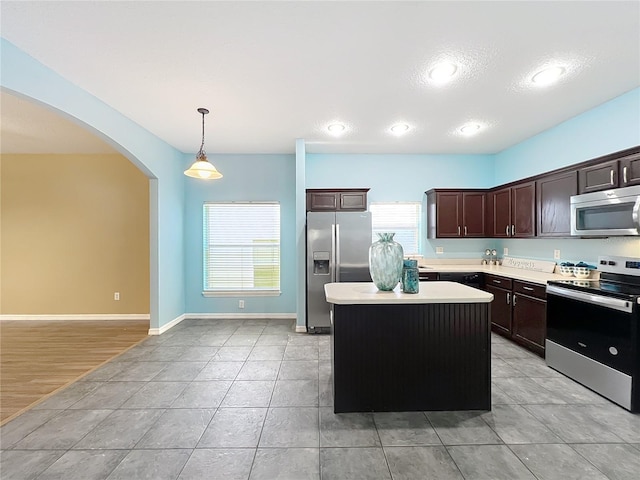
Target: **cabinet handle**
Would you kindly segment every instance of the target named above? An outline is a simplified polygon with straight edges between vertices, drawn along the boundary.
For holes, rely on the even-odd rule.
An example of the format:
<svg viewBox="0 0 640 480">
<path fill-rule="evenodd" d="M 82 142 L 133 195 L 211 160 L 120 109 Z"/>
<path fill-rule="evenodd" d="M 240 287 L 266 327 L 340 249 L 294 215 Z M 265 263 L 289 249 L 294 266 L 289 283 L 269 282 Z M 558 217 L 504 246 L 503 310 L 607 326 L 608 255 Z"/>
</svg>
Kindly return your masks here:
<svg viewBox="0 0 640 480">
<path fill-rule="evenodd" d="M 497 280 L 493 279 L 495 280 L 492 280 L 493 282 L 497 284 L 501 284 L 501 281 Z"/>
<path fill-rule="evenodd" d="M 510 304 L 510 295 L 511 295 L 510 293 L 506 293 L 506 304 Z"/>
<path fill-rule="evenodd" d="M 461 234 L 461 227 L 459 226 L 457 227 L 458 235 L 459 237 Z"/>
<path fill-rule="evenodd" d="M 465 224 L 464 229 L 464 236 L 467 236 L 467 227 Z"/>
<path fill-rule="evenodd" d="M 517 296 L 514 293 L 513 297 L 513 301 L 512 304 L 515 308 L 516 304 Z"/>
<path fill-rule="evenodd" d="M 506 235 L 509 236 L 509 225 L 507 225 L 506 228 Z"/>
<path fill-rule="evenodd" d="M 515 236 L 515 226 L 513 223 L 511 226 L 511 236 Z"/>
<path fill-rule="evenodd" d="M 610 174 L 610 183 L 613 187 L 614 183 L 614 171 L 615 170 L 611 169 Z"/>
<path fill-rule="evenodd" d="M 525 290 L 532 291 L 534 290 L 534 288 L 526 286 L 523 286 L 524 291 Z"/>
<path fill-rule="evenodd" d="M 627 166 L 623 167 L 623 180 L 624 184 L 626 184 L 628 180 L 627 179 Z"/>
</svg>

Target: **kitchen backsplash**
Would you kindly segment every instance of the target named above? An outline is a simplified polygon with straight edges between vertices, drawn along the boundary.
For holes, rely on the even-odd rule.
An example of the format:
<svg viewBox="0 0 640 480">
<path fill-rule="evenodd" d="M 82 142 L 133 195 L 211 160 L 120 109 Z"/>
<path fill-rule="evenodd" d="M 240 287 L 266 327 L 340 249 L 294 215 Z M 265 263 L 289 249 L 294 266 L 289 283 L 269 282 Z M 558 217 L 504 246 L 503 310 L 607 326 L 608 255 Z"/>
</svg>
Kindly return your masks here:
<svg viewBox="0 0 640 480">
<path fill-rule="evenodd" d="M 614 255 L 636 257 L 640 257 L 640 237 L 612 237 L 603 239 L 505 239 L 434 239 L 425 241 L 423 254 L 425 258 L 475 258 L 482 259 L 485 249 L 497 249 L 498 259 L 504 257 L 504 248 L 508 249 L 508 256 L 553 261 L 559 263 L 563 261 L 575 262 L 582 261 L 595 265 L 599 255 Z M 554 250 L 560 250 L 560 258 L 554 260 Z M 439 246 L 443 249 L 443 254 L 436 253 Z"/>
</svg>

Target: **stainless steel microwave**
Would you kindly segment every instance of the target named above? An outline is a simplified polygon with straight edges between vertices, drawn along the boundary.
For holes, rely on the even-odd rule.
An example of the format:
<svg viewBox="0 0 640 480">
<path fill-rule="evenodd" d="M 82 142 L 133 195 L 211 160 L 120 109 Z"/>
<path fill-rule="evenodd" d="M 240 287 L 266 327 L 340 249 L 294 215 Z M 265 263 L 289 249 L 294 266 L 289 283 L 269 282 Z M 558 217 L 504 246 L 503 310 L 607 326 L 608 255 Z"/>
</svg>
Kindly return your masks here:
<svg viewBox="0 0 640 480">
<path fill-rule="evenodd" d="M 570 200 L 571 210 L 571 235 L 580 236 L 635 236 L 640 235 L 640 185 L 572 196 Z"/>
</svg>

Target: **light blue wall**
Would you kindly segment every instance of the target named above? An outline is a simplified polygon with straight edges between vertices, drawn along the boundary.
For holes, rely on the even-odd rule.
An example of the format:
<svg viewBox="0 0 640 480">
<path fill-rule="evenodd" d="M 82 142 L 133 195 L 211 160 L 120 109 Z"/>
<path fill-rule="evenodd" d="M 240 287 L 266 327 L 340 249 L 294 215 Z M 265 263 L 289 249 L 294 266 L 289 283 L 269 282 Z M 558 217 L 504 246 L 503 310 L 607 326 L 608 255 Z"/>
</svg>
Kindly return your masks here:
<svg viewBox="0 0 640 480">
<path fill-rule="evenodd" d="M 297 257 L 296 278 L 302 279 L 296 283 L 296 323 L 299 330 L 305 331 L 306 317 L 306 281 L 304 280 L 306 276 L 306 191 L 305 179 L 306 169 L 306 149 L 304 139 L 296 139 L 296 153 L 295 157 L 296 171 L 296 243 Z"/>
<path fill-rule="evenodd" d="M 640 145 L 640 87 L 626 93 L 526 140 L 495 155 L 495 171 L 494 184 L 498 185 L 595 158 L 634 146 Z"/>
<path fill-rule="evenodd" d="M 330 188 L 334 187 L 355 188 L 370 188 L 368 202 L 409 201 L 422 202 L 424 211 L 424 192 L 432 188 L 487 188 L 493 186 L 494 176 L 493 155 L 396 155 L 352 154 L 332 155 L 307 153 L 306 173 L 307 181 L 307 188 Z M 480 258 L 485 248 L 491 248 L 492 240 L 430 240 L 426 238 L 426 230 L 420 233 L 422 238 L 421 253 L 426 257 L 451 258 Z M 443 246 L 445 254 L 435 255 L 435 246 Z"/>
<path fill-rule="evenodd" d="M 179 317 L 184 312 L 183 241 L 183 211 L 184 185 L 182 171 L 183 155 L 176 150 L 95 97 L 87 93 L 23 52 L 5 39 L 0 39 L 1 67 L 0 85 L 3 90 L 39 103 L 96 134 L 125 156 L 150 178 L 150 199 L 151 273 L 150 300 L 151 328 L 158 328 Z"/>
<path fill-rule="evenodd" d="M 640 88 L 637 88 L 520 143 L 500 153 L 495 156 L 495 185 L 501 184 L 577 163 L 631 147 L 640 145 Z M 624 255 L 640 257 L 640 239 L 618 237 L 607 239 L 560 239 L 556 240 L 538 239 L 515 239 L 498 242 L 500 254 L 503 247 L 508 247 L 510 255 L 548 260 L 552 260 L 554 248 L 561 251 L 561 261 L 582 260 L 593 264 L 601 254 Z"/>
<path fill-rule="evenodd" d="M 434 188 L 485 188 L 493 185 L 493 159 L 491 155 L 431 155 L 333 154 L 315 154 L 306 152 L 306 178 L 307 188 L 370 188 L 368 202 L 409 201 L 421 202 L 425 191 Z"/>
<path fill-rule="evenodd" d="M 185 177 L 185 210 L 184 221 L 185 243 L 184 263 L 186 283 L 186 313 L 235 313 L 240 314 L 263 313 L 296 314 L 296 263 L 297 259 L 296 240 L 296 160 L 293 154 L 277 155 L 208 155 L 209 159 L 224 176 L 221 180 L 205 181 Z M 274 297 L 266 296 L 224 297 L 202 297 L 203 279 L 202 209 L 204 201 L 279 201 L 281 206 L 281 287 L 282 295 Z M 194 161 L 194 155 L 185 155 L 183 162 L 184 169 Z M 240 299 L 245 300 L 245 308 L 241 310 L 237 306 Z"/>
</svg>

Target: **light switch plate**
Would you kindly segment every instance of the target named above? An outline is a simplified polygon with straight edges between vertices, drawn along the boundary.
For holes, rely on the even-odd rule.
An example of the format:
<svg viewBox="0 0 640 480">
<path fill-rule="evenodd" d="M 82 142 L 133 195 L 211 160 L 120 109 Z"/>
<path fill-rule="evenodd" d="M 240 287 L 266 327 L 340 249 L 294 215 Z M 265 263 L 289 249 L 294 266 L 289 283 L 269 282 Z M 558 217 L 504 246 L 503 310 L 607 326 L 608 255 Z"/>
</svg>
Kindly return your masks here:
<svg viewBox="0 0 640 480">
<path fill-rule="evenodd" d="M 503 249 L 503 255 L 508 255 L 508 249 L 509 248 L 505 247 Z"/>
<path fill-rule="evenodd" d="M 553 258 L 557 260 L 560 259 L 560 250 L 555 249 L 554 252 L 554 254 Z"/>
<path fill-rule="evenodd" d="M 436 254 L 443 254 L 444 252 L 444 248 L 442 247 L 436 247 Z"/>
</svg>

